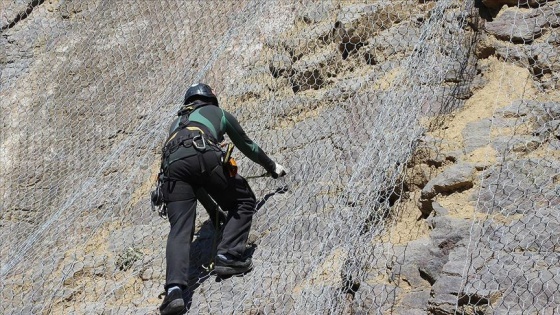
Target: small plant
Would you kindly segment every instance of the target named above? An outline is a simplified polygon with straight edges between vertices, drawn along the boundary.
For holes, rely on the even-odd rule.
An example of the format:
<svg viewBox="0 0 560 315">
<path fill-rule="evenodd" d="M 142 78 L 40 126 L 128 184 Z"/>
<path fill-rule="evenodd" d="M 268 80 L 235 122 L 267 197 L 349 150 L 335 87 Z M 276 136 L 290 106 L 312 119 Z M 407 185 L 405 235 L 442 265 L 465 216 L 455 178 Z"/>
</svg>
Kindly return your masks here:
<svg viewBox="0 0 560 315">
<path fill-rule="evenodd" d="M 138 249 L 132 247 L 128 247 L 123 253 L 119 254 L 117 259 L 116 264 L 119 269 L 119 270 L 124 271 L 128 270 L 134 263 L 135 262 L 143 258 L 143 253 Z"/>
</svg>

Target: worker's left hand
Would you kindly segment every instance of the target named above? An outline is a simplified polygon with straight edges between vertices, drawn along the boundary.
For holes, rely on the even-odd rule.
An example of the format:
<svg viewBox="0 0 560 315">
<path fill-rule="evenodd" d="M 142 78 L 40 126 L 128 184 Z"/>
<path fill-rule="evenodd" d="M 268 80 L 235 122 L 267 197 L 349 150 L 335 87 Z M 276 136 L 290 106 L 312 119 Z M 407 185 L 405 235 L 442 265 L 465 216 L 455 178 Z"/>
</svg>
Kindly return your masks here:
<svg viewBox="0 0 560 315">
<path fill-rule="evenodd" d="M 271 176 L 276 179 L 277 178 L 285 176 L 287 174 L 285 168 L 281 165 L 277 163 L 275 163 L 275 168 L 273 172 L 271 172 Z"/>
</svg>

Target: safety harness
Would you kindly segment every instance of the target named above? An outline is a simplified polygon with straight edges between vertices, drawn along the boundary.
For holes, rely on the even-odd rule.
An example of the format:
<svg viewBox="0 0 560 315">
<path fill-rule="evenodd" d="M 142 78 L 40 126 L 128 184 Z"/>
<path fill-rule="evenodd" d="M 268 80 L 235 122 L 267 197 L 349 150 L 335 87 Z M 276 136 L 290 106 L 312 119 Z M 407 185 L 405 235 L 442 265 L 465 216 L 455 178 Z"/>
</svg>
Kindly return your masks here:
<svg viewBox="0 0 560 315">
<path fill-rule="evenodd" d="M 209 104 L 198 104 L 185 107 L 178 114 L 181 118 L 178 126 L 168 137 L 162 149 L 162 170 L 167 170 L 172 163 L 183 158 L 197 154 L 199 152 L 203 152 L 210 148 L 220 150 L 216 140 L 209 132 L 205 132 L 207 127 L 199 123 L 190 121 L 189 118 L 190 114 L 196 110 Z"/>
<path fill-rule="evenodd" d="M 165 142 L 162 150 L 160 171 L 158 175 L 155 189 L 151 192 L 152 210 L 157 211 L 160 216 L 165 218 L 167 214 L 167 209 L 164 200 L 162 187 L 166 183 L 170 184 L 178 180 L 169 176 L 169 166 L 176 161 L 199 154 L 198 156 L 202 173 L 206 172 L 206 165 L 203 157 L 201 153 L 209 149 L 212 150 L 221 151 L 217 141 L 209 132 L 204 131 L 208 129 L 203 125 L 199 123 L 190 121 L 189 116 L 197 109 L 211 104 L 190 104 L 182 108 L 178 113 L 180 119 L 178 127 L 171 133 Z"/>
</svg>

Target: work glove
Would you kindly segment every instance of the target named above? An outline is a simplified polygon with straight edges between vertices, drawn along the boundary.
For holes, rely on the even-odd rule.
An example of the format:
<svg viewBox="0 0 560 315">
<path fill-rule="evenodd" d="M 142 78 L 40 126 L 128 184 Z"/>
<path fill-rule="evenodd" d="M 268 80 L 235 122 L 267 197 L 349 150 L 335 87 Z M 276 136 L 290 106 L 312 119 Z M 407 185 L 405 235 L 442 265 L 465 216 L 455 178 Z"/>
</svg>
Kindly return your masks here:
<svg viewBox="0 0 560 315">
<path fill-rule="evenodd" d="M 285 176 L 286 175 L 286 171 L 284 167 L 281 165 L 277 163 L 275 163 L 275 167 L 273 171 L 272 170 L 271 175 L 274 179 Z"/>
</svg>

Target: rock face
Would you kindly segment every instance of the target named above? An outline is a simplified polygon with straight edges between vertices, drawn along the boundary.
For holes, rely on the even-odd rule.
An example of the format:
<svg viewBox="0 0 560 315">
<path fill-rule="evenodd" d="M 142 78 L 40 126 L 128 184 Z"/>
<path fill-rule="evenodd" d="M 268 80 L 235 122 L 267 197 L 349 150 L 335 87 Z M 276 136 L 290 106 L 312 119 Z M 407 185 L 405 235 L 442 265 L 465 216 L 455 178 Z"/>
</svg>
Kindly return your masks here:
<svg viewBox="0 0 560 315">
<path fill-rule="evenodd" d="M 560 274 L 558 256 L 560 237 L 560 184 L 559 1 L 353 1 L 278 2 L 250 1 L 197 2 L 197 6 L 185 6 L 184 1 L 1 1 L 0 170 L 1 215 L 0 314 L 74 313 L 79 314 L 156 314 L 165 277 L 165 242 L 169 224 L 150 210 L 149 193 L 159 168 L 159 152 L 167 127 L 179 108 L 184 89 L 193 82 L 205 81 L 217 91 L 221 107 L 233 113 L 253 139 L 274 159 L 289 168 L 289 176 L 281 179 L 248 178 L 258 202 L 247 250 L 253 257 L 255 269 L 245 276 L 218 280 L 211 271 L 219 235 L 199 205 L 189 267 L 189 286 L 184 296 L 193 314 L 497 314 L 558 314 Z M 235 150 L 241 175 L 262 175 L 262 169 Z"/>
<path fill-rule="evenodd" d="M 532 6 L 539 6 L 539 5 L 547 2 L 547 0 L 482 0 L 482 3 L 489 8 L 500 8 L 505 5 L 510 6 L 527 6 L 525 5 Z"/>
<path fill-rule="evenodd" d="M 514 43 L 529 43 L 540 37 L 543 33 L 543 27 L 557 28 L 560 22 L 558 18 L 560 13 L 557 13 L 553 5 L 547 5 L 537 9 L 533 9 L 528 12 L 524 12 L 517 9 L 507 10 L 492 21 L 486 23 L 486 28 L 487 32 L 499 39 L 510 41 Z"/>
<path fill-rule="evenodd" d="M 489 52 L 528 69 L 538 78 L 544 88 L 557 88 L 558 77 L 559 57 L 558 27 L 560 26 L 559 5 L 557 1 L 543 1 L 538 4 L 530 1 L 529 5 L 537 6 L 533 8 L 523 8 L 515 6 L 502 9 L 495 18 L 485 22 L 485 29 L 490 37 L 480 42 L 478 55 L 483 56 Z"/>
</svg>

